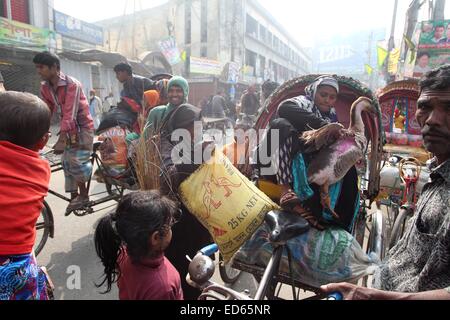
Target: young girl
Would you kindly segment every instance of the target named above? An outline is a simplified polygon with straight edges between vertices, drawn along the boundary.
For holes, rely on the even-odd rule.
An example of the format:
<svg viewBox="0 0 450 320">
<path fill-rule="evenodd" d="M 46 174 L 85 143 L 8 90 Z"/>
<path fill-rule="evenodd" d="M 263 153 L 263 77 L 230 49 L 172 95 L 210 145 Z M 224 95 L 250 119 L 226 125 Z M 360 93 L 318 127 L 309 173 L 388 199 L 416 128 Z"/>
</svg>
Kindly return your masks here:
<svg viewBox="0 0 450 320">
<path fill-rule="evenodd" d="M 183 300 L 183 295 L 180 276 L 178 272 L 164 255 L 164 251 L 170 243 L 172 238 L 171 228 L 175 223 L 175 217 L 179 212 L 175 203 L 156 191 L 151 192 L 137 192 L 126 195 L 118 206 L 116 212 L 101 219 L 95 231 L 95 244 L 97 253 L 103 263 L 105 276 L 98 288 L 106 283 L 107 287 L 106 293 L 111 291 L 112 284 L 117 282 L 119 290 L 119 300 Z"/>
</svg>

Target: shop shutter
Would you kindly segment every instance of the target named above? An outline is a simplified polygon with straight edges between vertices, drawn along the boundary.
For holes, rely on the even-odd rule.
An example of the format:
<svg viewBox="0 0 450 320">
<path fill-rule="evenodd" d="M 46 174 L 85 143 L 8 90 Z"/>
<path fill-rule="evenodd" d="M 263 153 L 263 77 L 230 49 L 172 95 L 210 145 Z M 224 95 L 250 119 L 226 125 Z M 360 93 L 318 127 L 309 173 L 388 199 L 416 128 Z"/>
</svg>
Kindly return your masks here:
<svg viewBox="0 0 450 320">
<path fill-rule="evenodd" d="M 29 12 L 29 0 L 13 0 L 15 1 L 11 1 L 11 6 L 12 18 L 13 20 L 29 24 L 30 23 Z"/>
</svg>

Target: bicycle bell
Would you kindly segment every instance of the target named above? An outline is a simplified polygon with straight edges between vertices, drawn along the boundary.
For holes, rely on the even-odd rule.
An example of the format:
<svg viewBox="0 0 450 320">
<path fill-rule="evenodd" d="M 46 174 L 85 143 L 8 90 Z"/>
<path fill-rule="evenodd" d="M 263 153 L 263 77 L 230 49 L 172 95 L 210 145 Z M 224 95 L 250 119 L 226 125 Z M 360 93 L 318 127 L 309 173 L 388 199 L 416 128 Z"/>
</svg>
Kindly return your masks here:
<svg viewBox="0 0 450 320">
<path fill-rule="evenodd" d="M 198 284 L 202 285 L 207 282 L 211 279 L 215 272 L 215 264 L 211 258 L 202 254 L 198 254 L 192 261 L 189 265 L 189 273 L 191 280 Z"/>
</svg>

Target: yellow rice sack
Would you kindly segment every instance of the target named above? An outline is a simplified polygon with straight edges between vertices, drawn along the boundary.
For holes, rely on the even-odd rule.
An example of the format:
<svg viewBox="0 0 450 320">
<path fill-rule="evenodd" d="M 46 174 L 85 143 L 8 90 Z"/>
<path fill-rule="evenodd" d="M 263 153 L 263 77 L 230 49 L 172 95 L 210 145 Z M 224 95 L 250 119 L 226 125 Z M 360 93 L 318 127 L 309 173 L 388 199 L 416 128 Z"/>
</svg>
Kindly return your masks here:
<svg viewBox="0 0 450 320">
<path fill-rule="evenodd" d="M 279 207 L 250 181 L 238 171 L 221 151 L 216 150 L 211 160 L 204 164 L 186 180 L 180 185 L 180 194 L 183 203 L 209 231 L 219 248 L 224 259 L 227 263 L 240 248 L 262 224 L 266 213 Z"/>
</svg>

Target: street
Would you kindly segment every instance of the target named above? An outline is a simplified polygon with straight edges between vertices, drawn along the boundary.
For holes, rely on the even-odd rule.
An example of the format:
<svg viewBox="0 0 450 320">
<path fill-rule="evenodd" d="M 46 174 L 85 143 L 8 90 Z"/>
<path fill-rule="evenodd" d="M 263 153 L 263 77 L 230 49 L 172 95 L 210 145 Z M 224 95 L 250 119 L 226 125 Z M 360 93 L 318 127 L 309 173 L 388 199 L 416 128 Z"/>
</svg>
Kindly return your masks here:
<svg viewBox="0 0 450 320">
<path fill-rule="evenodd" d="M 118 300 L 118 294 L 117 286 L 113 285 L 111 293 L 101 294 L 105 289 L 96 287 L 101 281 L 103 267 L 95 252 L 94 239 L 95 227 L 100 218 L 115 209 L 115 202 L 110 202 L 95 208 L 96 213 L 82 217 L 77 217 L 73 214 L 65 218 L 64 214 L 68 203 L 50 194 L 46 199 L 53 213 L 55 226 L 55 235 L 54 239 L 49 238 L 43 250 L 38 257 L 38 263 L 47 267 L 49 273 L 55 287 L 55 300 Z M 233 287 L 239 291 L 249 289 L 251 293 L 255 292 L 257 283 L 251 275 L 243 274 Z M 64 176 L 62 171 L 51 174 L 50 189 L 63 194 L 64 186 Z M 93 181 L 90 194 L 98 194 L 106 191 L 103 185 Z M 53 145 L 56 141 L 57 127 L 52 127 L 53 136 L 49 145 Z M 220 278 L 218 267 L 216 267 L 216 273 L 212 281 L 223 284 Z M 100 194 L 90 200 L 101 197 L 105 194 Z"/>
</svg>

